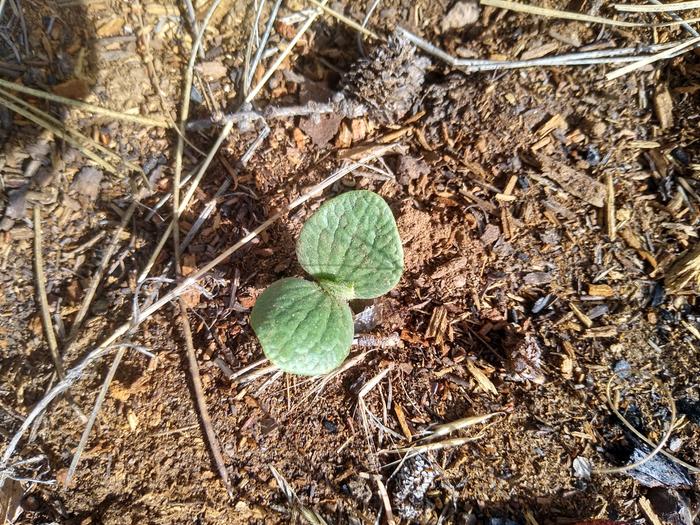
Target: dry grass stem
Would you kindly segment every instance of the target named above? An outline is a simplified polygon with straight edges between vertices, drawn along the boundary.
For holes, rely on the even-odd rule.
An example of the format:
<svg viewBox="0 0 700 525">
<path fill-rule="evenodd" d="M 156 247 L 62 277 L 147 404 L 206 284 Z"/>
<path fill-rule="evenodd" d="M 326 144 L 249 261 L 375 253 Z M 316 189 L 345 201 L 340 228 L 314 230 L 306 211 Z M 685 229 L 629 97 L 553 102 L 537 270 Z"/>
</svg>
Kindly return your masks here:
<svg viewBox="0 0 700 525">
<path fill-rule="evenodd" d="M 310 509 L 302 505 L 296 493 L 291 486 L 275 467 L 270 464 L 270 469 L 278 486 L 285 496 L 288 503 L 294 512 L 298 512 L 310 525 L 327 525 L 327 523 L 323 517 L 312 509 Z"/>
<path fill-rule="evenodd" d="M 668 392 L 668 397 L 670 404 L 671 415 L 668 427 L 662 438 L 649 454 L 638 461 L 628 465 L 617 467 L 593 469 L 593 473 L 604 474 L 610 474 L 627 472 L 636 468 L 647 462 L 660 453 L 673 432 L 676 428 L 676 405 L 670 392 Z M 623 422 L 627 423 L 627 420 L 621 415 L 611 394 L 612 384 L 615 378 L 613 376 L 607 384 L 606 393 L 608 403 L 611 409 Z"/>
<path fill-rule="evenodd" d="M 162 118 L 154 118 L 128 114 L 115 111 L 105 108 L 80 101 L 56 95 L 40 90 L 31 88 L 2 79 L 0 79 L 0 86 L 8 89 L 66 105 L 88 112 L 101 115 L 123 121 L 149 126 L 167 128 L 172 126 Z"/>
<path fill-rule="evenodd" d="M 279 10 L 282 0 L 276 0 L 269 17 L 262 37 L 259 43 L 251 64 L 248 75 L 244 77 L 244 93 L 247 97 L 253 77 L 261 61 L 266 46 Z M 257 17 L 260 14 L 257 14 L 256 19 L 256 28 L 257 26 Z M 265 2 L 261 2 L 261 8 L 264 3 Z"/>
<path fill-rule="evenodd" d="M 105 378 L 85 427 L 78 445 L 71 461 L 64 483 L 64 487 L 68 488 L 76 470 L 82 454 L 86 446 L 91 432 L 112 381 L 119 365 L 126 351 L 126 347 L 120 347 Z"/>
<path fill-rule="evenodd" d="M 61 381 L 65 379 L 65 373 L 62 358 L 59 352 L 58 345 L 51 317 L 46 290 L 46 277 L 44 271 L 44 266 L 42 249 L 43 241 L 41 221 L 41 211 L 39 205 L 35 205 L 33 210 L 34 232 L 34 248 L 35 282 L 37 298 L 39 303 L 42 322 L 50 353 L 58 377 Z"/>
<path fill-rule="evenodd" d="M 467 437 L 453 438 L 431 443 L 392 449 L 384 449 L 377 452 L 381 454 L 400 453 L 409 453 L 413 455 L 421 453 L 459 446 L 472 442 L 482 438 L 484 434 L 479 434 L 472 437 Z"/>
<path fill-rule="evenodd" d="M 496 416 L 504 414 L 501 412 L 495 412 L 489 414 L 464 418 L 452 422 L 437 426 L 427 431 L 430 434 L 421 438 L 421 440 L 434 439 L 468 427 L 483 423 Z"/>
<path fill-rule="evenodd" d="M 73 134 L 69 134 L 65 128 L 54 125 L 49 121 L 36 115 L 36 114 L 16 104 L 0 95 L 0 103 L 9 109 L 29 120 L 38 126 L 51 132 L 78 149 L 88 158 L 103 169 L 103 170 L 113 174 L 118 174 L 118 169 L 114 166 L 95 154 L 84 145 L 85 141 L 75 138 Z"/>
<path fill-rule="evenodd" d="M 124 214 L 118 227 L 115 231 L 109 244 L 103 254 L 99 264 L 93 275 L 88 289 L 82 300 L 80 308 L 73 321 L 67 340 L 70 346 L 74 341 L 87 315 L 98 287 L 116 249 L 121 235 L 131 218 L 137 206 L 137 202 L 135 199 Z"/>
<path fill-rule="evenodd" d="M 606 75 L 606 80 L 611 80 L 616 79 L 638 69 L 655 62 L 677 56 L 680 52 L 685 52 L 696 46 L 696 44 L 700 43 L 700 37 L 694 37 L 671 48 L 653 55 L 645 57 L 626 66 L 620 68 Z"/>
<path fill-rule="evenodd" d="M 508 0 L 479 0 L 482 5 L 500 8 L 523 13 L 548 17 L 552 18 L 563 19 L 621 27 L 667 27 L 683 23 L 692 22 L 692 20 L 687 20 L 670 22 L 659 24 L 651 24 L 636 22 L 621 21 L 608 18 L 580 13 L 524 4 Z M 655 6 L 643 6 L 646 7 L 657 7 Z"/>
<path fill-rule="evenodd" d="M 310 27 L 322 11 L 318 10 L 314 14 L 307 19 L 300 27 L 282 52 L 278 56 L 270 67 L 265 73 L 258 83 L 248 94 L 245 98 L 245 102 L 248 103 L 252 101 L 265 84 L 291 52 L 292 50 Z M 324 0 L 320 3 L 324 7 L 328 0 Z"/>
<path fill-rule="evenodd" d="M 690 0 L 692 1 L 678 2 L 667 4 L 646 5 L 624 4 L 614 4 L 614 8 L 618 11 L 622 12 L 643 13 L 665 13 L 675 11 L 695 9 L 700 8 L 700 0 Z"/>
<path fill-rule="evenodd" d="M 58 134 L 63 136 L 67 133 L 84 148 L 93 148 L 112 160 L 117 163 L 116 169 L 122 166 L 132 171 L 143 174 L 141 168 L 133 163 L 122 158 L 120 156 L 93 139 L 77 131 L 67 127 L 59 120 L 47 113 L 38 109 L 21 99 L 0 88 L 0 94 L 16 104 L 33 113 L 38 118 L 43 120 L 52 126 L 54 130 L 62 130 Z"/>
<path fill-rule="evenodd" d="M 349 27 L 360 33 L 372 38 L 379 40 L 384 40 L 382 37 L 365 27 L 366 23 L 360 24 L 329 7 L 325 5 L 328 2 L 320 2 L 317 0 L 309 0 L 309 2 L 335 18 Z M 369 11 L 369 12 L 371 16 L 371 11 Z"/>
</svg>

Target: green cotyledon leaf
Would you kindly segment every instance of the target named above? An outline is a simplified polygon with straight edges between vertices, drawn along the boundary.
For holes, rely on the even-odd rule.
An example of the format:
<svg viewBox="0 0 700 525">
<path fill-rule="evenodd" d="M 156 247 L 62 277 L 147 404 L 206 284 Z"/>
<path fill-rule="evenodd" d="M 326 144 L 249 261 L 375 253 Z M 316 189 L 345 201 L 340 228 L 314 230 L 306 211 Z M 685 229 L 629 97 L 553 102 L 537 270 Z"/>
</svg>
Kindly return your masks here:
<svg viewBox="0 0 700 525">
<path fill-rule="evenodd" d="M 297 243 L 297 256 L 302 267 L 332 293 L 335 287 L 331 283 L 342 285 L 342 290 L 350 290 L 352 295 L 341 297 L 346 300 L 356 298 L 368 299 L 377 297 L 389 291 L 399 282 L 403 269 L 403 251 L 395 220 L 387 203 L 378 194 L 365 190 L 357 190 L 344 193 L 324 203 L 305 223 Z"/>
<path fill-rule="evenodd" d="M 353 340 L 353 325 L 352 314 L 348 304 L 339 300 L 316 283 L 297 278 L 286 278 L 277 281 L 268 287 L 256 301 L 250 317 L 251 324 L 261 344 L 266 357 L 275 365 L 285 372 L 308 376 L 326 374 L 339 366 L 348 355 Z"/>
</svg>

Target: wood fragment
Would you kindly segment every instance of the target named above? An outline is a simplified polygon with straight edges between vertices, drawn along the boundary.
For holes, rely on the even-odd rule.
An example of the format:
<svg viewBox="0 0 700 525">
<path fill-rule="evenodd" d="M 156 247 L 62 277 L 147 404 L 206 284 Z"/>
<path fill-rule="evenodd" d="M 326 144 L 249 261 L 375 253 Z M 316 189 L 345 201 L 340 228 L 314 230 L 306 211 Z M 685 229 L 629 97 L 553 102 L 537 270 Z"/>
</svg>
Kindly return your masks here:
<svg viewBox="0 0 700 525">
<path fill-rule="evenodd" d="M 614 182 L 612 173 L 608 172 L 606 175 L 606 220 L 607 234 L 611 242 L 614 241 L 616 237 L 616 228 L 615 203 Z"/>
<path fill-rule="evenodd" d="M 570 308 L 576 316 L 587 328 L 591 328 L 593 325 L 593 321 L 584 313 L 573 303 L 569 303 Z"/>
<path fill-rule="evenodd" d="M 611 297 L 615 295 L 614 291 L 610 285 L 604 284 L 588 284 L 588 293 L 590 296 L 603 297 Z"/>
<path fill-rule="evenodd" d="M 667 129 L 673 127 L 673 99 L 666 83 L 661 83 L 656 86 L 653 100 L 654 108 L 657 118 L 662 129 Z"/>
<path fill-rule="evenodd" d="M 447 330 L 449 323 L 447 317 L 447 309 L 443 306 L 439 306 L 434 309 L 425 334 L 426 339 L 434 339 L 436 343 L 440 344 L 444 342 Z"/>
<path fill-rule="evenodd" d="M 474 363 L 470 360 L 467 360 L 466 363 L 467 369 L 479 385 L 485 392 L 497 395 L 498 391 L 495 386 L 482 370 Z"/>
<path fill-rule="evenodd" d="M 700 286 L 700 242 L 694 248 L 679 258 L 671 267 L 666 274 L 665 279 L 665 283 L 668 291 L 672 293 L 677 293 L 690 285 Z"/>
<path fill-rule="evenodd" d="M 412 434 L 408 425 L 403 408 L 398 402 L 394 402 L 394 411 L 397 417 L 400 426 L 404 435 L 409 442 L 412 440 Z"/>
</svg>

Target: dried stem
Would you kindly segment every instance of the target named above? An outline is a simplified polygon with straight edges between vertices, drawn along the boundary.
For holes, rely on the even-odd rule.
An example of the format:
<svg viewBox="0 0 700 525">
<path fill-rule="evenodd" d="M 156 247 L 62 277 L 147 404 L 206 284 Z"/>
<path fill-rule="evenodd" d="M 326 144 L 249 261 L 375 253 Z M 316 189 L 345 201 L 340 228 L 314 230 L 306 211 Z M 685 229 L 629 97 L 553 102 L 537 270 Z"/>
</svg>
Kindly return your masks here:
<svg viewBox="0 0 700 525">
<path fill-rule="evenodd" d="M 61 356 L 58 349 L 58 345 L 55 334 L 51 318 L 45 284 L 46 280 L 44 268 L 42 249 L 42 238 L 41 213 L 39 205 L 35 205 L 33 210 L 34 230 L 34 252 L 36 287 L 37 298 L 39 302 L 42 321 L 50 352 L 56 372 L 60 380 L 65 379 L 65 372 Z"/>
<path fill-rule="evenodd" d="M 123 346 L 119 348 L 100 390 L 97 397 L 91 413 L 84 429 L 68 470 L 64 483 L 65 488 L 69 487 L 71 481 L 74 475 L 83 452 L 87 444 L 91 432 L 112 381 L 119 365 L 126 351 L 126 347 Z"/>
<path fill-rule="evenodd" d="M 74 107 L 84 111 L 105 116 L 119 120 L 129 122 L 150 126 L 167 128 L 172 126 L 163 119 L 145 117 L 138 115 L 132 115 L 111 110 L 76 100 L 56 95 L 40 90 L 31 88 L 2 79 L 0 79 L 0 87 L 4 87 L 11 90 L 20 92 L 55 102 Z"/>
</svg>

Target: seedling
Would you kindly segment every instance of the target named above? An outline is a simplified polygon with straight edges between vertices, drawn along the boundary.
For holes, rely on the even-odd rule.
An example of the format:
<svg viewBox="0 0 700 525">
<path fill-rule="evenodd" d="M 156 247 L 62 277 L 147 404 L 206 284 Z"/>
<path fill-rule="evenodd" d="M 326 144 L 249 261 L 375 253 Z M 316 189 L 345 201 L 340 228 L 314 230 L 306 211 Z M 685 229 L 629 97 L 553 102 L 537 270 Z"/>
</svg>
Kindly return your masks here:
<svg viewBox="0 0 700 525">
<path fill-rule="evenodd" d="M 385 294 L 399 282 L 403 269 L 403 252 L 395 220 L 387 203 L 378 195 L 369 191 L 361 190 L 344 193 L 324 203 L 308 220 L 302 229 L 296 247 L 297 257 L 302 266 L 317 282 L 296 278 L 284 278 L 273 283 L 258 298 L 251 314 L 251 324 L 261 343 L 266 357 L 283 371 L 308 376 L 325 374 L 339 366 L 348 355 L 354 334 L 353 317 L 348 302 L 353 299 L 370 299 Z"/>
</svg>

